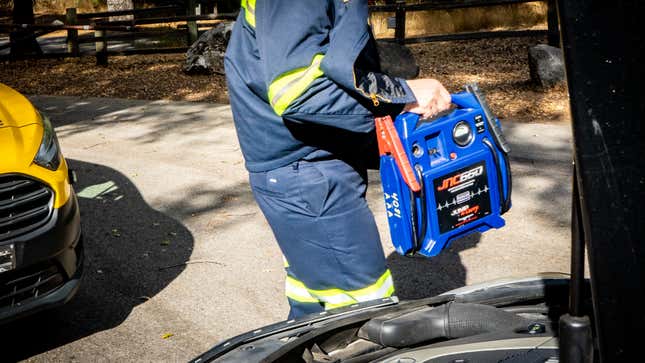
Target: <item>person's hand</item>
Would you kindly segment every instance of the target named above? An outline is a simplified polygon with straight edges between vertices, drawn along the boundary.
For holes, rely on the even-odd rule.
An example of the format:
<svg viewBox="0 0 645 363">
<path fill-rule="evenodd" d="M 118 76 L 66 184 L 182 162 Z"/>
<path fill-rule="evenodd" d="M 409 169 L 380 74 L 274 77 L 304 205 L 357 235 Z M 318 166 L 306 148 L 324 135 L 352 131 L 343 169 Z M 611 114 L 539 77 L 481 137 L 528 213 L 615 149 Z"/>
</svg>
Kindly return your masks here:
<svg viewBox="0 0 645 363">
<path fill-rule="evenodd" d="M 407 81 L 408 85 L 414 94 L 417 101 L 418 102 L 406 104 L 403 112 L 410 112 L 419 114 L 424 118 L 429 118 L 449 108 L 451 104 L 451 97 L 449 93 L 440 82 L 434 79 L 417 79 Z"/>
</svg>

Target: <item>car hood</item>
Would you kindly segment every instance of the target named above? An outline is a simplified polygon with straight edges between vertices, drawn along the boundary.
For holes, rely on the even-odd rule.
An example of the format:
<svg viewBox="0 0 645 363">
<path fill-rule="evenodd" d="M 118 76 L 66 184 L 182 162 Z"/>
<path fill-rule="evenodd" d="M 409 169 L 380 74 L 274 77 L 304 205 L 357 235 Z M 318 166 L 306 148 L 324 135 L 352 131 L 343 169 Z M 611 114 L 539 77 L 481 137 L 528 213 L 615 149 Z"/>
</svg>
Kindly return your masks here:
<svg viewBox="0 0 645 363">
<path fill-rule="evenodd" d="M 390 316 L 398 316 L 429 307 L 434 307 L 448 303 L 483 304 L 493 306 L 504 306 L 528 304 L 537 301 L 542 301 L 548 306 L 559 299 L 561 304 L 566 305 L 568 289 L 568 275 L 559 273 L 545 273 L 521 278 L 512 278 L 490 281 L 450 291 L 434 297 L 418 300 L 399 302 L 396 298 L 392 298 L 357 304 L 351 307 L 332 310 L 308 316 L 300 320 L 291 320 L 260 328 L 223 341 L 190 362 L 193 363 L 215 362 L 222 363 L 232 362 L 281 361 L 290 361 L 283 359 L 293 348 L 306 341 L 314 341 L 317 336 L 330 336 L 344 327 L 355 329 L 371 319 Z M 545 337 L 545 341 L 551 338 Z"/>
<path fill-rule="evenodd" d="M 35 108 L 27 98 L 11 88 L 5 85 L 0 83 L 0 129 L 11 127 L 16 127 L 18 128 L 34 124 L 40 124 L 41 120 L 40 116 Z"/>
<path fill-rule="evenodd" d="M 20 127 L 6 127 L 0 128 L 0 158 L 2 162 L 0 162 L 0 174 L 5 173 L 16 172 L 27 168 L 31 163 L 38 150 L 43 133 L 43 127 L 39 124 L 32 124 Z"/>
</svg>

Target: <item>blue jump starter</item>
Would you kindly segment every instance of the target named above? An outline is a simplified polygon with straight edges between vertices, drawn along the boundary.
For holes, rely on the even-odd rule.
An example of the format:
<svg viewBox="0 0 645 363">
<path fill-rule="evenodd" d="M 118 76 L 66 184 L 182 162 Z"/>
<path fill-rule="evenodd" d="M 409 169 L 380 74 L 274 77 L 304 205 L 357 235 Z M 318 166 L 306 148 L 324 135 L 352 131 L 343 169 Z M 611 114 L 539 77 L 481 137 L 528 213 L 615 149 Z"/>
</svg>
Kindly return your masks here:
<svg viewBox="0 0 645 363">
<path fill-rule="evenodd" d="M 511 207 L 511 173 L 507 154 L 510 150 L 503 136 L 499 120 L 493 116 L 477 86 L 472 84 L 465 87 L 465 91 L 452 95 L 452 102 L 456 107 L 430 120 L 422 119 L 417 114 L 405 113 L 398 116 L 392 124 L 390 117 L 380 125 L 377 118 L 377 130 L 381 154 L 380 170 L 392 242 L 398 253 L 404 255 L 420 254 L 429 257 L 438 255 L 452 240 L 474 232 L 484 232 L 492 228 L 502 228 L 506 223 L 501 216 Z"/>
</svg>

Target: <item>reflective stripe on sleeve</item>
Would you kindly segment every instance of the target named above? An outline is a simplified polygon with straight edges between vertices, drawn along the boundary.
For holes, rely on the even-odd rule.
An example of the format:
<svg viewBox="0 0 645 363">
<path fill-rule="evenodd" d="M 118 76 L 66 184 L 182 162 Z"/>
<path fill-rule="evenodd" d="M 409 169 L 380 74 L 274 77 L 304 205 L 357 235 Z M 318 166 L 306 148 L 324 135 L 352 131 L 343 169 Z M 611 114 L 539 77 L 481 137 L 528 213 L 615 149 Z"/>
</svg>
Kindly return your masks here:
<svg viewBox="0 0 645 363">
<path fill-rule="evenodd" d="M 286 288 L 287 296 L 297 301 L 306 302 L 323 302 L 325 305 L 325 309 L 333 309 L 354 304 L 358 302 L 363 302 L 392 296 L 394 292 L 394 286 L 390 270 L 388 268 L 375 283 L 364 288 L 356 290 L 344 290 L 333 288 L 334 289 L 319 290 L 309 289 L 300 281 L 288 276 L 286 283 Z"/>
<path fill-rule="evenodd" d="M 309 66 L 296 69 L 283 74 L 274 80 L 269 87 L 268 97 L 271 105 L 277 115 L 282 115 L 292 102 L 300 96 L 307 90 L 314 80 L 323 75 L 320 65 L 324 57 L 322 54 L 316 54 Z"/>
<path fill-rule="evenodd" d="M 241 6 L 244 10 L 245 14 L 245 19 L 250 26 L 254 28 L 255 28 L 255 10 L 256 0 L 242 0 L 241 2 Z"/>
</svg>

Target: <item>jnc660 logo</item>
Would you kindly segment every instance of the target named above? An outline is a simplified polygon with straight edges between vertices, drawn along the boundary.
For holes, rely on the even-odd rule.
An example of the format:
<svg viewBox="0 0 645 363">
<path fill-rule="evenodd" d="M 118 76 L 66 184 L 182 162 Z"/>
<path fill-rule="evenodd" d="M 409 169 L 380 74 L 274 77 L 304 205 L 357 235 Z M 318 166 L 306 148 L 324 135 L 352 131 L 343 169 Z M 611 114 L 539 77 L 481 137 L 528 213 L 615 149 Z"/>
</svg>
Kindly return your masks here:
<svg viewBox="0 0 645 363">
<path fill-rule="evenodd" d="M 480 164 L 480 166 L 448 178 L 444 179 L 441 184 L 437 189 L 437 191 L 442 191 L 453 187 L 472 179 L 477 177 L 483 174 L 484 168 Z"/>
</svg>

